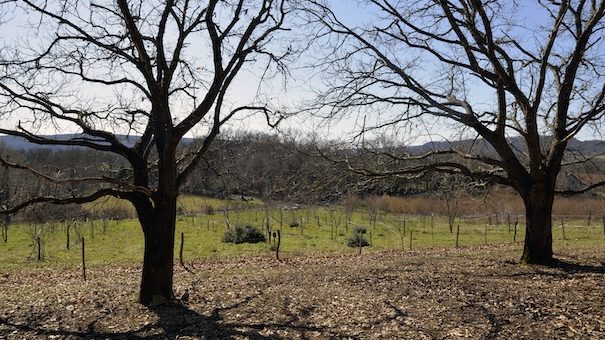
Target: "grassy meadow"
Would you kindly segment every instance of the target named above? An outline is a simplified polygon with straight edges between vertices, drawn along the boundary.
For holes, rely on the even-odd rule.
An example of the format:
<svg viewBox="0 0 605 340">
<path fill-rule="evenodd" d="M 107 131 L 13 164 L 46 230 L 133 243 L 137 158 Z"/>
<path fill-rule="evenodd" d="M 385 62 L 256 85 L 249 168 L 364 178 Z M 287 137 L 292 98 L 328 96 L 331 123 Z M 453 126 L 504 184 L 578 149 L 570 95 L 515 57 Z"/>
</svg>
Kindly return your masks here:
<svg viewBox="0 0 605 340">
<path fill-rule="evenodd" d="M 176 233 L 175 258 L 178 262 L 181 232 L 185 238 L 183 255 L 185 262 L 204 258 L 261 255 L 269 255 L 271 251 L 269 243 L 245 244 L 224 243 L 222 239 L 227 227 L 227 217 L 231 225 L 253 225 L 266 232 L 266 214 L 273 230 L 281 229 L 281 256 L 286 258 L 290 254 L 338 253 L 356 254 L 359 250 L 347 246 L 346 242 L 355 226 L 364 226 L 368 230 L 364 236 L 372 245 L 363 249 L 363 253 L 390 250 L 407 250 L 411 249 L 455 247 L 458 236 L 458 246 L 490 244 L 512 244 L 515 238 L 514 223 L 508 224 L 508 219 L 483 216 L 456 218 L 452 234 L 445 216 L 395 214 L 378 211 L 374 223 L 369 208 L 359 207 L 347 215 L 343 206 L 301 208 L 295 207 L 276 207 L 265 211 L 263 202 L 224 201 L 206 198 L 188 196 L 181 199 Z M 5 270 L 26 267 L 65 266 L 79 266 L 81 262 L 81 236 L 85 239 L 86 262 L 89 267 L 111 263 L 126 263 L 141 262 L 143 254 L 143 235 L 137 220 L 133 218 L 120 220 L 91 220 L 68 223 L 26 224 L 13 224 L 9 227 L 7 243 L 0 242 L 0 269 Z M 560 220 L 554 220 L 553 234 L 555 253 L 558 245 L 587 246 L 603 244 L 605 237 L 601 219 L 595 217 L 589 227 L 585 219 L 566 219 L 562 229 Z M 118 201 L 104 201 L 86 209 L 115 208 L 118 204 L 123 209 L 129 209 L 126 203 Z M 517 226 L 516 241 L 520 251 L 524 237 L 524 225 L 521 221 Z M 37 237 L 41 239 L 42 261 L 37 261 L 38 252 Z M 67 250 L 67 238 L 68 228 L 70 246 Z"/>
</svg>

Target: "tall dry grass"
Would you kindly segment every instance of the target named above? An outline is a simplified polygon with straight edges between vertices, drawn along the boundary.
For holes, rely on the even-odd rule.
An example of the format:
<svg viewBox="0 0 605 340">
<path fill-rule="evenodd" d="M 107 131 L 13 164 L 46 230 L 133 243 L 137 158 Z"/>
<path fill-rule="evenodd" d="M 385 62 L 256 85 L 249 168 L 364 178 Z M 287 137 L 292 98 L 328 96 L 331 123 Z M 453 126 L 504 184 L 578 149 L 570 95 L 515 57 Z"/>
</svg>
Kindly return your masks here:
<svg viewBox="0 0 605 340">
<path fill-rule="evenodd" d="M 460 201 L 458 215 L 482 215 L 499 214 L 522 215 L 525 211 L 523 201 L 516 193 L 506 190 L 496 190 L 483 197 L 472 197 L 468 196 L 455 198 Z M 396 197 L 384 195 L 367 197 L 361 202 L 367 207 L 377 203 L 383 212 L 398 214 L 425 215 L 435 214 L 440 215 L 447 215 L 445 200 L 429 195 L 414 195 L 402 197 Z M 553 209 L 553 215 L 562 216 L 605 216 L 605 199 L 596 197 L 578 196 L 570 197 L 556 197 Z"/>
</svg>

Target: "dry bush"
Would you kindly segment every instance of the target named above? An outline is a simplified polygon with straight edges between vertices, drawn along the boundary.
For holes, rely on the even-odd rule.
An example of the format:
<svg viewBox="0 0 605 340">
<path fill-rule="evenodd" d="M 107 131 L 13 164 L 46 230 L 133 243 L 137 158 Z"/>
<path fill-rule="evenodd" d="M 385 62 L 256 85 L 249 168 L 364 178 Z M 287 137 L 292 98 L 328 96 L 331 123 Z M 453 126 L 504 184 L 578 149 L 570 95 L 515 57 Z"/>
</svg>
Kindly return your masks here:
<svg viewBox="0 0 605 340">
<path fill-rule="evenodd" d="M 352 220 L 352 216 L 355 210 L 361 205 L 361 201 L 358 197 L 353 195 L 346 196 L 343 202 L 344 209 L 347 221 L 348 221 Z"/>
</svg>

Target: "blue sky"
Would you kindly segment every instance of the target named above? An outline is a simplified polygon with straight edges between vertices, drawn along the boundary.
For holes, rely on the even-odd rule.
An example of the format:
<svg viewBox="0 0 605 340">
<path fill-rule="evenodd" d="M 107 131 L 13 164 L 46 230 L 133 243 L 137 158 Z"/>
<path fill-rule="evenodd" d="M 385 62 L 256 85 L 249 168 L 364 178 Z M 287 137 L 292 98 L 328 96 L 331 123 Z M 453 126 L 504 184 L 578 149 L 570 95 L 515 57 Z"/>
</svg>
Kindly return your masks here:
<svg viewBox="0 0 605 340">
<path fill-rule="evenodd" d="M 295 110 L 300 106 L 298 102 L 314 98 L 309 85 L 317 87 L 319 83 L 309 83 L 305 73 L 293 70 L 286 89 L 280 79 L 267 82 L 260 88 L 262 95 L 260 99 L 256 98 L 259 89 L 258 82 L 258 77 L 261 71 L 253 68 L 244 70 L 238 77 L 230 91 L 225 109 L 252 102 L 270 101 L 274 107 L 283 107 L 289 110 Z M 345 119 L 328 122 L 308 115 L 302 115 L 283 122 L 282 129 L 291 129 L 301 131 L 306 134 L 314 133 L 332 138 L 345 137 L 349 135 L 352 129 L 361 125 L 362 116 L 358 115 L 346 117 Z M 367 7 L 360 5 L 358 1 L 332 0 L 328 3 L 343 21 L 351 25 L 361 25 L 372 22 L 374 14 L 367 11 Z M 449 124 L 434 126 L 431 121 L 426 120 L 419 127 L 419 136 L 411 141 L 415 144 L 422 143 L 432 139 L 442 139 L 438 136 L 449 137 L 452 133 Z M 238 130 L 248 130 L 269 131 L 263 117 L 252 117 L 242 116 L 232 121 L 230 128 Z M 534 24 L 541 22 L 540 16 L 535 14 L 528 1 L 521 1 L 520 5 L 531 7 L 520 12 L 523 17 L 516 18 L 522 22 L 530 21 Z M 22 32 L 20 27 L 0 25 L 0 32 L 4 39 L 20 36 Z M 479 88 L 474 94 L 474 101 L 483 102 L 487 105 L 493 104 L 493 96 Z M 43 133 L 69 132 L 60 127 L 59 131 L 55 131 L 49 126 L 41 126 L 39 130 Z M 588 132 L 580 136 L 584 139 L 597 138 Z M 12 120 L 4 121 L 3 125 L 16 123 L 17 117 Z M 369 114 L 368 123 L 376 118 Z M 193 132 L 193 135 L 204 133 L 200 130 Z M 93 89 L 90 93 L 99 93 L 97 89 Z M 428 138 L 431 133 L 434 138 Z M 428 78 L 432 75 L 427 73 Z"/>
</svg>

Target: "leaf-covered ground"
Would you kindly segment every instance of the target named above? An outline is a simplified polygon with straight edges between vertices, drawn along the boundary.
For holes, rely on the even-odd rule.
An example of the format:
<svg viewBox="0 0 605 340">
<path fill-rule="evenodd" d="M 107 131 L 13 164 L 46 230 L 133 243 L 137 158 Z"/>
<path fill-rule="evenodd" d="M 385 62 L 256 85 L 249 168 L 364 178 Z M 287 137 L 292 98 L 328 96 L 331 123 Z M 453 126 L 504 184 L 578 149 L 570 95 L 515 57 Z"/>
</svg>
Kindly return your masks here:
<svg viewBox="0 0 605 340">
<path fill-rule="evenodd" d="M 135 338 L 287 338 L 437 338 L 531 338 L 605 338 L 605 246 L 576 249 L 559 249 L 559 257 L 565 261 L 556 268 L 517 265 L 519 249 L 511 245 L 453 249 L 377 253 L 352 256 L 325 255 L 286 258 L 282 263 L 270 258 L 235 258 L 192 263 L 193 274 L 178 268 L 175 279 L 176 296 L 189 295 L 188 301 L 160 307 L 146 308 L 135 303 L 139 280 L 139 268 L 135 266 L 110 266 L 96 267 L 88 272 L 89 282 L 83 283 L 78 268 L 22 270 L 0 274 L 0 338 L 16 339 Z"/>
</svg>

